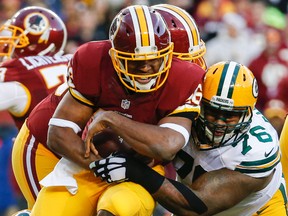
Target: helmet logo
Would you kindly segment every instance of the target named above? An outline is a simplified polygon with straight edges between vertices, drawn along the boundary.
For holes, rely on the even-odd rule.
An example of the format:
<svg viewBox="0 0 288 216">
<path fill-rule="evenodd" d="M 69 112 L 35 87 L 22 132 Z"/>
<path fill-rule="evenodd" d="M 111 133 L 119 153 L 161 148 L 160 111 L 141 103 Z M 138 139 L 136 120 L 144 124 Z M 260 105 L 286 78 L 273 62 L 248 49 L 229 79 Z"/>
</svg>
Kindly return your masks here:
<svg viewBox="0 0 288 216">
<path fill-rule="evenodd" d="M 218 107 L 224 107 L 229 110 L 231 109 L 232 111 L 234 104 L 234 100 L 229 98 L 225 98 L 218 96 L 214 96 L 212 97 L 210 102 L 211 106 Z"/>
<path fill-rule="evenodd" d="M 120 19 L 117 17 L 113 20 L 113 23 L 111 24 L 110 31 L 110 39 L 112 42 L 113 48 L 114 46 L 113 41 L 118 32 L 119 28 Z"/>
<path fill-rule="evenodd" d="M 252 89 L 252 93 L 255 98 L 259 97 L 258 96 L 258 86 L 256 78 L 253 79 Z"/>
<path fill-rule="evenodd" d="M 49 23 L 48 19 L 43 14 L 39 13 L 32 13 L 28 15 L 27 15 L 24 21 L 25 32 L 28 31 L 27 33 L 29 33 L 35 35 L 40 35 L 44 33 L 48 28 L 50 26 Z"/>
</svg>

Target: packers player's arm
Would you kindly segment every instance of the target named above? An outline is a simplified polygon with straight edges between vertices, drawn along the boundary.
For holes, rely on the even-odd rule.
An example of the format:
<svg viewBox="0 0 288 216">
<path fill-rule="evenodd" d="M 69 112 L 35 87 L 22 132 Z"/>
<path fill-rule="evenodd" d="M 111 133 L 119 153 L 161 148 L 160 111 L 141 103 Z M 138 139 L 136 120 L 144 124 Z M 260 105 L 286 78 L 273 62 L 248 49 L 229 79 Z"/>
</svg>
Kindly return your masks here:
<svg viewBox="0 0 288 216">
<path fill-rule="evenodd" d="M 214 171 L 207 172 L 199 177 L 193 184 L 187 187 L 179 182 L 176 182 L 172 180 L 165 179 L 159 190 L 154 193 L 153 196 L 156 200 L 173 213 L 179 215 L 212 215 L 230 208 L 241 201 L 253 192 L 263 189 L 270 181 L 273 175 L 273 172 L 270 176 L 263 178 L 255 178 L 227 169 L 222 169 Z M 204 210 L 203 214 L 199 208 L 200 207 Z M 206 205 L 208 211 L 204 211 Z"/>
<path fill-rule="evenodd" d="M 273 176 L 273 171 L 269 176 L 261 178 L 254 178 L 236 171 L 233 171 L 226 168 L 204 173 L 199 177 L 190 185 L 185 185 L 179 182 L 164 177 L 146 165 L 132 158 L 128 158 L 122 155 L 116 155 L 90 164 L 90 168 L 94 171 L 95 175 L 100 177 L 109 183 L 127 180 L 137 183 L 143 186 L 160 204 L 173 213 L 179 215 L 213 215 L 230 208 L 241 201 L 249 195 L 264 188 L 271 180 Z"/>
<path fill-rule="evenodd" d="M 86 105 L 82 104 L 72 97 L 70 93 L 67 92 L 57 107 L 52 118 L 49 123 L 47 142 L 48 147 L 53 151 L 62 156 L 70 160 L 87 169 L 89 168 L 89 164 L 94 161 L 100 158 L 92 153 L 89 157 L 84 158 L 85 150 L 85 146 L 84 142 L 81 138 L 78 133 L 83 130 L 86 124 L 93 113 L 93 109 Z"/>
<path fill-rule="evenodd" d="M 143 155 L 162 161 L 169 161 L 173 159 L 175 155 L 188 141 L 190 135 L 192 122 L 191 118 L 181 117 L 166 117 L 161 120 L 158 125 L 155 125 L 138 122 L 112 111 L 101 111 L 97 111 L 97 112 L 92 123 L 89 126 L 88 132 L 85 140 L 87 149 L 86 154 L 89 154 L 90 148 L 93 151 L 92 139 L 93 135 L 108 127 L 112 128 L 115 132 L 117 134 L 123 138 L 127 144 L 131 146 L 135 151 Z M 195 117 L 198 115 L 195 112 Z"/>
</svg>

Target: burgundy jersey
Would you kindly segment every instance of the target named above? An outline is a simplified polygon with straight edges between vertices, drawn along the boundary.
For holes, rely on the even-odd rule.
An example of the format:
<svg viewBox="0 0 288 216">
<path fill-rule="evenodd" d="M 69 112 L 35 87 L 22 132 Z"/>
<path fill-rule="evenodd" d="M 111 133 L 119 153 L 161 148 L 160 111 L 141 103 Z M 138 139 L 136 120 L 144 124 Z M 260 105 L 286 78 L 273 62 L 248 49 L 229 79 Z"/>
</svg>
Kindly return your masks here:
<svg viewBox="0 0 288 216">
<path fill-rule="evenodd" d="M 34 136 L 37 141 L 41 143 L 47 147 L 46 141 L 47 141 L 48 124 L 50 119 L 51 119 L 57 106 L 60 102 L 63 97 L 68 90 L 68 88 L 67 83 L 64 83 L 58 87 L 56 91 L 50 94 L 39 103 L 31 112 L 27 119 L 27 126 L 30 131 L 30 133 Z"/>
<path fill-rule="evenodd" d="M 74 98 L 96 109 L 100 108 L 117 112 L 136 121 L 152 124 L 156 124 L 164 117 L 170 115 L 176 115 L 186 117 L 193 119 L 197 116 L 200 111 L 199 103 L 202 96 L 202 89 L 201 84 L 205 71 L 197 65 L 193 63 L 187 62 L 174 58 L 172 62 L 172 66 L 169 72 L 169 75 L 164 85 L 156 91 L 148 93 L 137 93 L 127 90 L 119 80 L 118 76 L 113 67 L 109 52 L 112 44 L 108 41 L 98 41 L 87 43 L 81 46 L 76 52 L 70 62 L 68 78 L 69 91 Z"/>
<path fill-rule="evenodd" d="M 25 112 L 20 115 L 18 115 L 11 113 L 13 117 L 18 128 L 20 129 L 26 118 L 35 106 L 44 98 L 49 94 L 53 92 L 57 87 L 65 81 L 65 77 L 67 73 L 67 65 L 72 56 L 73 55 L 69 55 L 59 56 L 61 57 L 39 56 L 32 56 L 21 58 L 14 59 L 3 62 L 0 68 L 0 82 L 10 82 L 15 81 L 19 83 L 26 89 L 27 95 L 29 99 L 29 103 Z"/>
</svg>

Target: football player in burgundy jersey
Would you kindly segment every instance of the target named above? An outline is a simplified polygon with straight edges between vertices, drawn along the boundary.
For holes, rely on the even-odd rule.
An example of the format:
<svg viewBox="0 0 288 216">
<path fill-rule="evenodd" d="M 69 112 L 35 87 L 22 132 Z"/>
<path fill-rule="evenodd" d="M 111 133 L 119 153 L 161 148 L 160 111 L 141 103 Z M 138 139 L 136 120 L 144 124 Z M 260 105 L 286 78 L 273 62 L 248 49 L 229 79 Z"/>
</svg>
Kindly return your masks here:
<svg viewBox="0 0 288 216">
<path fill-rule="evenodd" d="M 16 125 L 19 130 L 32 109 L 44 98 L 53 91 L 60 85 L 65 82 L 66 78 L 68 61 L 71 59 L 72 55 L 62 55 L 66 43 L 67 35 L 66 28 L 62 20 L 53 12 L 47 9 L 35 6 L 31 7 L 26 7 L 20 10 L 0 27 L 0 110 L 4 110 L 9 112 L 15 121 Z M 17 183 L 23 179 L 20 177 L 15 172 Z M 15 161 L 25 163 L 18 156 Z"/>
<path fill-rule="evenodd" d="M 46 98 L 35 108 L 29 116 L 26 123 L 22 128 L 15 142 L 15 146 L 22 146 L 21 150 L 17 156 L 13 157 L 18 164 L 20 162 L 15 159 L 21 157 L 27 163 L 21 163 L 21 169 L 17 171 L 23 175 L 20 185 L 23 193 L 28 201 L 30 209 L 34 203 L 37 195 L 41 187 L 39 181 L 50 172 L 52 171 L 58 159 L 58 157 L 50 151 L 46 144 L 48 125 L 49 120 L 58 104 L 60 102 L 65 91 L 65 87 L 63 84 L 57 91 Z M 177 48 L 177 53 L 173 54 L 180 59 L 183 56 L 187 57 L 183 60 L 197 60 L 197 57 L 201 57 L 205 51 L 205 44 L 203 44 L 197 36 L 198 42 L 196 42 L 190 38 L 185 31 L 189 31 L 194 32 L 193 35 L 198 35 L 197 27 L 194 22 L 188 19 L 184 19 L 177 22 L 180 28 L 180 33 L 176 34 L 178 35 L 171 38 L 173 42 L 181 36 L 182 43 L 175 43 L 174 48 Z M 195 61 L 203 68 L 203 59 L 200 61 Z M 188 22 L 184 25 L 181 25 L 181 22 Z M 36 158 L 42 158 L 41 162 Z M 43 152 L 45 152 L 45 161 L 44 159 Z M 200 47 L 200 52 L 198 45 L 202 43 Z M 194 42 L 196 47 L 193 50 Z M 31 170 L 30 174 L 27 170 Z M 36 160 L 38 165 L 36 167 Z M 174 19 L 178 20 L 175 16 Z"/>
<path fill-rule="evenodd" d="M 17 127 L 20 129 L 26 118 L 34 107 L 44 98 L 64 82 L 67 70 L 67 64 L 72 55 L 63 55 L 63 50 L 66 44 L 67 34 L 66 28 L 62 20 L 53 12 L 44 8 L 35 6 L 23 8 L 19 11 L 10 19 L 3 24 L 0 28 L 0 61 L 2 61 L 0 68 L 0 110 L 8 110 L 11 115 L 14 119 Z"/>
<path fill-rule="evenodd" d="M 43 178 L 50 172 L 51 172 L 61 157 L 48 148 L 46 144 L 48 127 L 48 123 L 61 99 L 68 90 L 67 83 L 63 83 L 54 92 L 50 94 L 38 104 L 31 112 L 22 126 L 14 142 L 12 153 L 12 159 L 13 171 L 19 187 L 27 202 L 29 210 L 31 210 L 35 202 L 37 196 L 41 188 L 39 181 Z"/>
<path fill-rule="evenodd" d="M 192 122 L 198 115 L 200 111 L 199 102 L 201 98 L 201 83 L 205 71 L 198 65 L 172 57 L 173 45 L 171 41 L 170 34 L 160 14 L 149 7 L 136 5 L 123 9 L 114 19 L 110 28 L 110 41 L 97 41 L 84 44 L 75 53 L 70 63 L 68 79 L 69 91 L 61 101 L 49 123 L 48 138 L 48 147 L 63 157 L 56 166 L 53 172 L 41 181 L 43 187 L 38 195 L 36 202 L 32 210 L 32 215 L 95 215 L 96 211 L 103 209 L 117 215 L 133 215 L 137 213 L 147 216 L 153 212 L 155 202 L 147 191 L 142 187 L 133 183 L 124 183 L 113 186 L 118 193 L 112 193 L 119 202 L 126 201 L 122 203 L 109 203 L 109 207 L 97 204 L 100 196 L 109 185 L 102 182 L 100 178 L 95 178 L 89 167 L 90 163 L 101 158 L 92 146 L 92 153 L 88 150 L 90 138 L 99 131 L 107 127 L 111 128 L 139 153 L 158 160 L 171 160 L 177 151 L 187 143 L 191 128 Z M 79 135 L 96 110 L 98 110 L 88 132 L 87 147 Z M 157 171 L 163 174 L 163 166 L 156 166 Z M 61 175 L 54 178 L 56 173 Z"/>
<path fill-rule="evenodd" d="M 22 166 L 18 172 L 25 176 L 21 178 L 20 187 L 28 202 L 30 209 L 34 203 L 37 195 L 41 187 L 39 181 L 51 171 L 52 171 L 58 159 L 56 155 L 49 151 L 46 144 L 48 126 L 48 122 L 65 92 L 65 87 L 63 84 L 55 93 L 50 95 L 39 104 L 32 112 L 27 120 L 27 123 L 22 128 L 15 142 L 15 146 L 22 146 L 21 150 L 21 154 L 13 157 L 18 164 L 19 162 L 17 158 L 21 157 L 25 163 L 20 163 Z M 181 59 L 192 61 L 200 65 L 201 67 L 206 66 L 202 57 L 205 52 L 205 44 L 199 38 L 199 34 L 195 22 L 189 18 L 190 16 L 185 13 L 180 8 L 167 5 L 169 8 L 168 12 L 164 11 L 166 21 L 169 20 L 169 10 L 181 15 L 182 19 L 179 19 L 179 16 L 171 15 L 174 22 L 177 22 L 179 32 L 177 34 L 175 29 L 171 35 L 171 39 L 174 43 L 174 50 L 178 50 L 172 54 Z M 196 43 L 191 37 L 191 35 L 185 32 L 192 32 L 194 37 L 196 36 Z M 44 158 L 43 152 L 47 153 L 45 160 L 40 160 L 36 158 Z M 168 28 L 170 30 L 172 27 L 172 23 Z M 201 58 L 201 60 L 197 60 L 197 58 Z M 32 170 L 29 174 L 28 170 Z M 36 167 L 36 160 L 38 165 Z M 159 12 L 163 12 L 160 9 Z M 158 9 L 162 7 L 159 6 Z"/>
</svg>

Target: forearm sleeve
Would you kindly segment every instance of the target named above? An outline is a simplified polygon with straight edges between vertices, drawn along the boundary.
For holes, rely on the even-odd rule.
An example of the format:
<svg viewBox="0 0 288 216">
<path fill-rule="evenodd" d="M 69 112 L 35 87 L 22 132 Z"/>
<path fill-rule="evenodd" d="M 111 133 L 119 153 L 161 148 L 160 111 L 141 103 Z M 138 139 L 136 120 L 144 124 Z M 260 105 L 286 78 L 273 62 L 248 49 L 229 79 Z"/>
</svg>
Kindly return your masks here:
<svg viewBox="0 0 288 216">
<path fill-rule="evenodd" d="M 201 214 L 207 211 L 208 209 L 204 202 L 191 190 L 188 187 L 181 183 L 171 179 L 168 179 L 171 184 L 180 192 L 187 201 L 189 204 L 192 210 L 199 214 Z"/>
<path fill-rule="evenodd" d="M 143 186 L 149 193 L 153 194 L 157 192 L 157 193 L 161 193 L 161 192 L 165 193 L 165 191 L 161 191 L 161 187 L 164 181 L 165 177 L 161 175 L 149 167 L 144 164 L 138 163 L 137 164 L 135 160 L 133 164 L 131 162 L 130 167 L 134 166 L 134 167 L 131 171 L 133 170 L 133 175 L 132 172 L 127 174 L 130 176 L 130 180 Z M 171 179 L 166 178 L 171 184 L 171 186 L 173 185 L 182 195 L 187 201 L 191 210 L 197 212 L 195 213 L 201 214 L 207 211 L 208 209 L 204 202 L 191 190 L 188 187 L 181 183 Z M 171 194 L 167 194 L 167 196 L 171 197 Z M 172 198 L 169 199 L 173 201 L 173 196 L 172 194 Z M 176 198 L 174 202 L 177 202 Z"/>
</svg>

